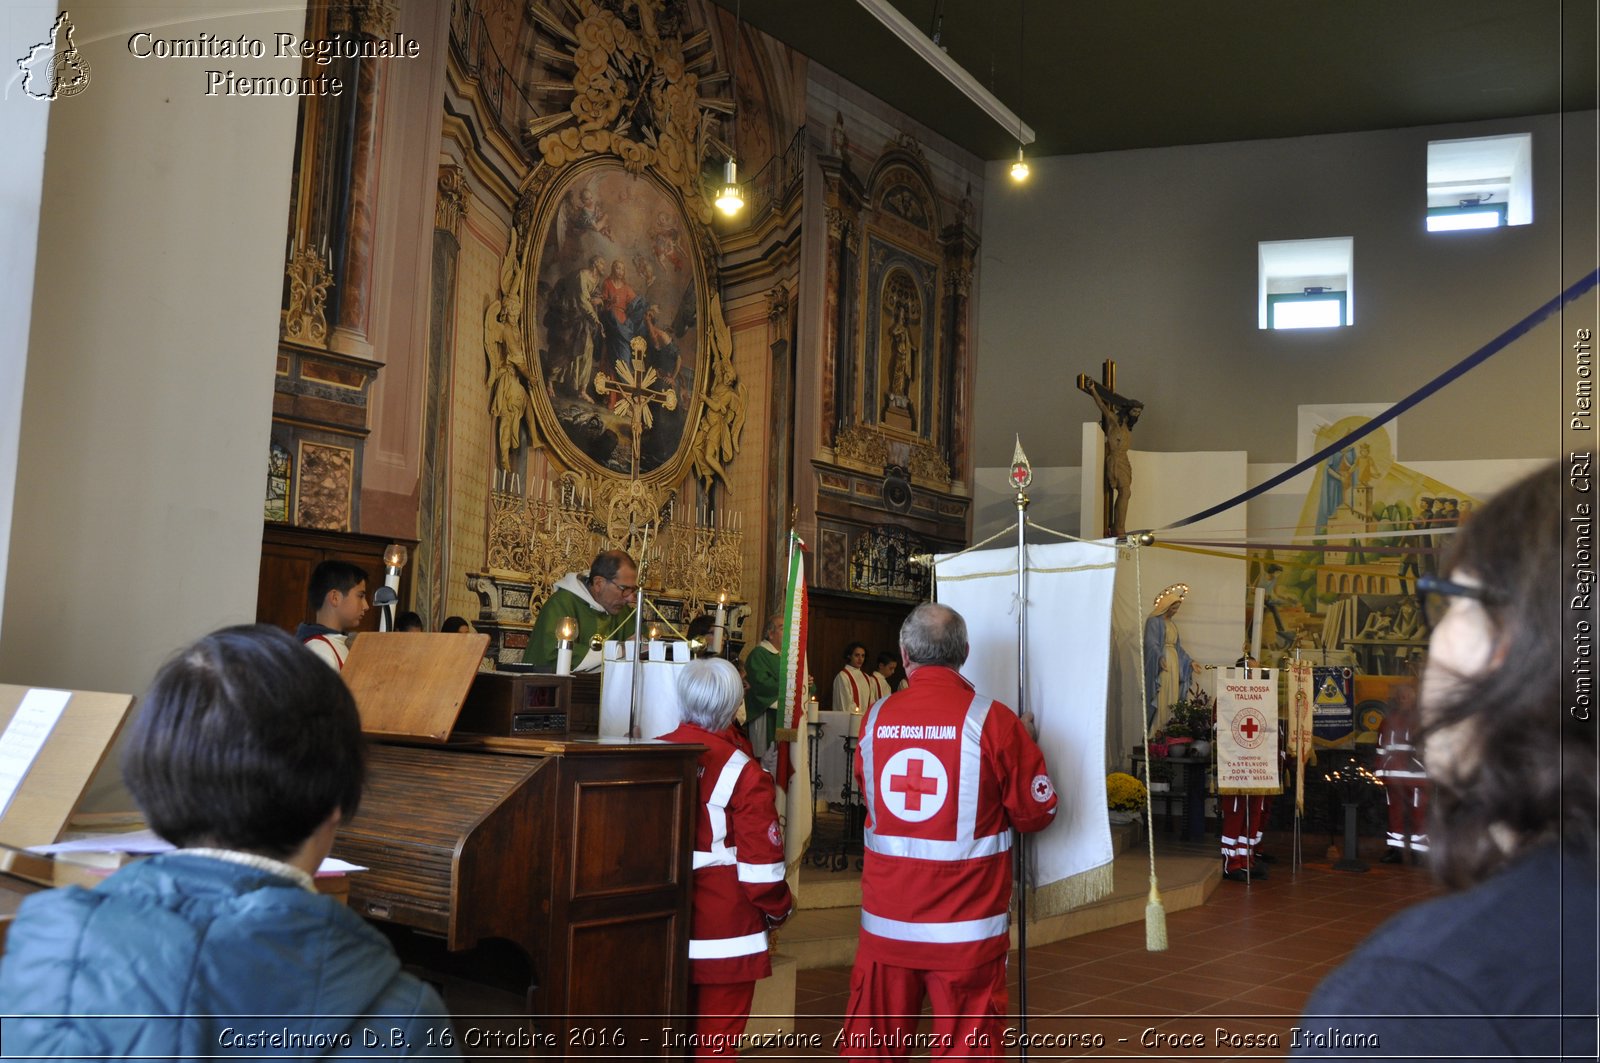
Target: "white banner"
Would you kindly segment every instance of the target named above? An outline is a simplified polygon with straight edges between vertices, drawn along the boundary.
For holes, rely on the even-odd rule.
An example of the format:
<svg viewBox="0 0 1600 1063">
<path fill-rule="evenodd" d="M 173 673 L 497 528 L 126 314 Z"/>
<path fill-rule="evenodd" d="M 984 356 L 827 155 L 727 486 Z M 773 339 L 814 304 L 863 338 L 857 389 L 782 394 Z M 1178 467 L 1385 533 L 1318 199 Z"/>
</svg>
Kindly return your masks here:
<svg viewBox="0 0 1600 1063">
<path fill-rule="evenodd" d="M 1060 799 L 1055 824 L 1031 839 L 1034 857 L 1030 869 L 1036 891 L 1032 914 L 1039 919 L 1097 899 L 1110 891 L 1112 850 L 1106 807 L 1104 745 L 1111 608 L 1116 555 L 1110 542 L 1032 545 L 1027 546 L 1028 658 L 1026 708 L 1036 716 L 1040 745 Z M 981 692 L 1015 709 L 1018 687 L 1017 551 L 1013 546 L 936 558 L 936 599 L 960 612 L 967 621 L 970 651 L 962 673 Z"/>
<path fill-rule="evenodd" d="M 1272 669 L 1243 669 L 1230 667 L 1219 670 L 1216 686 L 1217 720 L 1217 791 L 1222 794 L 1277 794 L 1281 792 L 1279 760 L 1278 672 Z"/>
</svg>

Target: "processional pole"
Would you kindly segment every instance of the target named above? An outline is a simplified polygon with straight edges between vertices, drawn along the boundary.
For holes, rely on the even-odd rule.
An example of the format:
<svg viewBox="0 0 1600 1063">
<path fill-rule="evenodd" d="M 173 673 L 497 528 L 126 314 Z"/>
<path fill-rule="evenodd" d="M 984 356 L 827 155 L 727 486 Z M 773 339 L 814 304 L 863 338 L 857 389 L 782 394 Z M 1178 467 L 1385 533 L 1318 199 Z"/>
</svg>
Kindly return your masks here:
<svg viewBox="0 0 1600 1063">
<path fill-rule="evenodd" d="M 646 522 L 643 528 L 639 555 L 636 561 L 636 574 L 635 629 L 633 643 L 633 662 L 630 704 L 629 738 L 636 739 L 642 737 L 640 733 L 644 682 L 644 664 L 648 655 L 643 640 L 643 617 L 645 602 L 645 570 L 650 532 L 653 522 Z"/>
<path fill-rule="evenodd" d="M 1027 607 L 1025 526 L 1029 500 L 1026 490 L 1032 480 L 1031 466 L 1020 445 L 1020 436 L 1017 435 L 1010 477 L 1014 489 L 1017 518 L 1017 582 L 1016 599 L 1018 616 L 1017 659 L 1018 688 L 1016 705 L 1019 718 L 1026 717 L 1027 671 Z M 1019 1030 L 1026 1034 L 1028 1019 L 1027 932 L 1028 845 L 1026 836 L 1014 830 L 1013 839 L 1018 921 L 1019 974 L 1018 1001 Z M 1026 1038 L 1017 1045 L 1019 1059 L 1027 1059 Z"/>
</svg>

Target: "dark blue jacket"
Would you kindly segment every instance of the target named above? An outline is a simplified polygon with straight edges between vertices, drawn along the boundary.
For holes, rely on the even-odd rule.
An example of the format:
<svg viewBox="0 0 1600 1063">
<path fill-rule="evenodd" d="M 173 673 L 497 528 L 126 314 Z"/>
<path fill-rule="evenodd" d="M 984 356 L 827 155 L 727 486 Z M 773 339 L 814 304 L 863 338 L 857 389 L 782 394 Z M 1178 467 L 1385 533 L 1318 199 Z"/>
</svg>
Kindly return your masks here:
<svg viewBox="0 0 1600 1063">
<path fill-rule="evenodd" d="M 14 1017 L 0 1021 L 0 1041 L 7 1055 L 193 1057 L 208 1056 L 457 1054 L 444 1006 L 434 990 L 402 970 L 389 941 L 343 905 L 266 871 L 203 856 L 171 853 L 129 865 L 91 891 L 71 886 L 27 897 L 9 933 L 0 966 L 0 1010 Z"/>
</svg>

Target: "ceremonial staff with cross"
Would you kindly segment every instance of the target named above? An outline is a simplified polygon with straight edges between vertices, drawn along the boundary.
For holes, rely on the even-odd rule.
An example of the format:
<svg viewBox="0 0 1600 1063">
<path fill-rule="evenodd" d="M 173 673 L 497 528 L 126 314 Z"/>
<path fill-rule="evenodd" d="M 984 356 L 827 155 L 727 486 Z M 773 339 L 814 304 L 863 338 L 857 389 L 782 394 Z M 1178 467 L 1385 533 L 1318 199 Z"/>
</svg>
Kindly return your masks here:
<svg viewBox="0 0 1600 1063">
<path fill-rule="evenodd" d="M 613 411 L 631 422 L 631 437 L 632 477 L 637 480 L 639 473 L 642 430 L 653 426 L 653 415 L 650 407 L 657 404 L 670 413 L 677 408 L 678 395 L 670 385 L 656 387 L 660 379 L 656 370 L 645 365 L 646 340 L 636 335 L 630 342 L 631 358 L 628 363 L 619 358 L 615 363 L 616 377 L 602 371 L 595 374 L 594 390 L 603 400 L 609 393 L 617 396 Z"/>
</svg>

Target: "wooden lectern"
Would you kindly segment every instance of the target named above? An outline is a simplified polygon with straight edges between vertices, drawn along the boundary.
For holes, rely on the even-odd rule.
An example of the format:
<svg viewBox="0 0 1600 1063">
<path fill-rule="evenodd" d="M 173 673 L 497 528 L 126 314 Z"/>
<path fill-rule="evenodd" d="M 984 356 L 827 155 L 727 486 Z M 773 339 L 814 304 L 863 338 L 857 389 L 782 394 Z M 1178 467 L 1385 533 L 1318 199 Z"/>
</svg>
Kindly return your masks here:
<svg viewBox="0 0 1600 1063">
<path fill-rule="evenodd" d="M 407 965 L 440 987 L 462 1033 L 489 1025 L 471 1016 L 489 1012 L 525 1015 L 519 1029 L 500 1029 L 492 1054 L 504 1059 L 506 1045 L 527 1045 L 529 1056 L 682 1055 L 659 1046 L 662 1017 L 686 1011 L 691 870 L 698 747 L 573 736 L 492 737 L 457 734 L 455 727 L 488 636 L 368 633 L 356 638 L 343 673 L 357 699 L 365 730 L 376 740 L 368 756 L 368 786 L 360 812 L 339 830 L 333 854 L 371 869 L 351 882 L 349 904 L 390 936 Z"/>
</svg>

